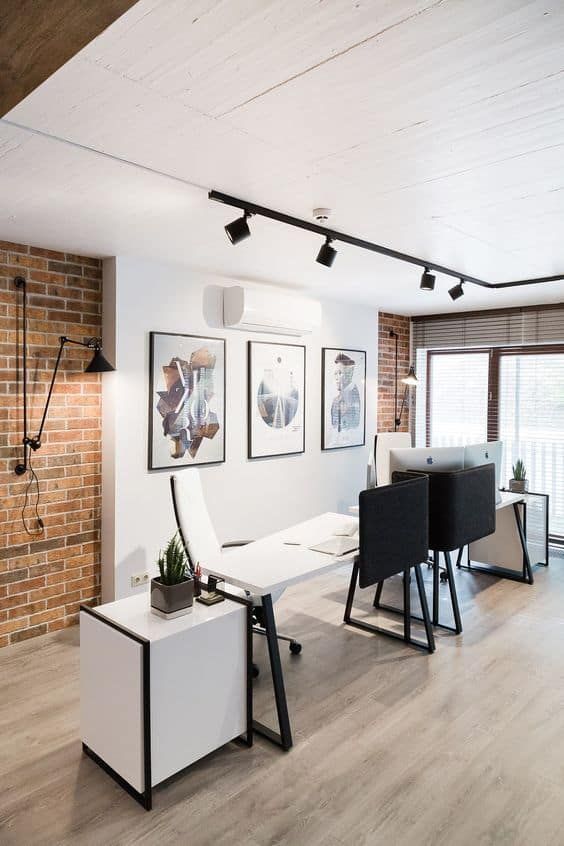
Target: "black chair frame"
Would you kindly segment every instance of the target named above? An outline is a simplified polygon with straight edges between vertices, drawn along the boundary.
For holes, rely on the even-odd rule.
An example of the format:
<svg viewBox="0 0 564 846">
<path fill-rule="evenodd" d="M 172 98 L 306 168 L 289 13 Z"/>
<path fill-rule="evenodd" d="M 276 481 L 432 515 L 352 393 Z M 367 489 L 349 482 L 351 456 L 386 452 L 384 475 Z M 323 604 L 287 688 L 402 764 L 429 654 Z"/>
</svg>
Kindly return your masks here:
<svg viewBox="0 0 564 846">
<path fill-rule="evenodd" d="M 351 615 L 355 592 L 357 585 L 359 569 L 359 558 L 354 562 L 344 616 L 344 623 L 365 631 L 381 634 L 395 639 L 402 640 L 406 643 L 432 653 L 435 651 L 435 641 L 429 613 L 420 564 L 416 564 L 411 568 L 406 569 L 403 574 L 403 587 L 404 609 L 401 613 L 403 614 L 403 635 L 390 629 L 384 628 L 353 617 Z M 421 619 L 424 625 L 426 637 L 426 643 L 412 637 L 411 628 L 411 622 L 414 618 L 411 612 L 410 583 L 410 572 L 412 568 L 415 572 L 416 582 L 423 615 Z M 377 584 L 379 589 L 383 582 Z"/>
<path fill-rule="evenodd" d="M 463 632 L 461 615 L 454 577 L 454 572 L 450 551 L 443 552 L 446 573 L 449 589 L 454 620 L 454 627 L 440 622 L 440 590 L 441 572 L 439 560 L 439 551 L 433 551 L 433 556 L 429 563 L 433 570 L 432 617 L 432 626 L 458 634 Z M 373 605 L 376 609 L 391 613 L 404 615 L 404 609 L 381 602 L 382 591 L 384 583 L 379 581 L 375 594 Z M 420 622 L 424 622 L 424 617 L 416 614 L 411 614 L 411 618 Z"/>
</svg>

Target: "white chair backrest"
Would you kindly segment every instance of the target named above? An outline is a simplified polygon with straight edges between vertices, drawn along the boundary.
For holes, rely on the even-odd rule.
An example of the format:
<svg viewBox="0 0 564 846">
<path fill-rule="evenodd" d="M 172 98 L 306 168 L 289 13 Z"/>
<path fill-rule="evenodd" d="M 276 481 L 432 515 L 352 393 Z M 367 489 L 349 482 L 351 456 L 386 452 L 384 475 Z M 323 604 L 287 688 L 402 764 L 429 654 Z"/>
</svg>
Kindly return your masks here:
<svg viewBox="0 0 564 846">
<path fill-rule="evenodd" d="M 194 468 L 172 476 L 171 481 L 173 500 L 177 521 L 193 565 L 204 564 L 215 558 L 222 552 L 206 506 L 200 475 L 198 470 Z"/>
<path fill-rule="evenodd" d="M 407 432 L 387 432 L 377 434 L 375 440 L 375 464 L 376 486 L 388 485 L 391 481 L 390 474 L 390 449 L 408 448 L 412 447 L 411 434 Z"/>
</svg>

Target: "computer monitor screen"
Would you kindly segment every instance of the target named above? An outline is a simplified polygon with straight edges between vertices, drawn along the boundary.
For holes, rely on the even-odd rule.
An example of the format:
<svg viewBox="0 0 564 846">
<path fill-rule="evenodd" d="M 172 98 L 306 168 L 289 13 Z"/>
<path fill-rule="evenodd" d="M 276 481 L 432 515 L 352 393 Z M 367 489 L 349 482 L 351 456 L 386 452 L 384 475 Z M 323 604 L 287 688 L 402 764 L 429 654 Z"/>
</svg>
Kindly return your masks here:
<svg viewBox="0 0 564 846">
<path fill-rule="evenodd" d="M 464 447 L 447 447 L 437 448 L 430 447 L 426 448 L 390 449 L 390 475 L 397 470 L 417 470 L 427 472 L 460 470 L 464 468 Z"/>
<path fill-rule="evenodd" d="M 501 468 L 503 444 L 501 441 L 467 445 L 464 449 L 464 467 L 465 469 L 491 463 L 495 464 L 496 494 L 497 501 L 500 500 L 499 488 L 501 487 Z"/>
</svg>

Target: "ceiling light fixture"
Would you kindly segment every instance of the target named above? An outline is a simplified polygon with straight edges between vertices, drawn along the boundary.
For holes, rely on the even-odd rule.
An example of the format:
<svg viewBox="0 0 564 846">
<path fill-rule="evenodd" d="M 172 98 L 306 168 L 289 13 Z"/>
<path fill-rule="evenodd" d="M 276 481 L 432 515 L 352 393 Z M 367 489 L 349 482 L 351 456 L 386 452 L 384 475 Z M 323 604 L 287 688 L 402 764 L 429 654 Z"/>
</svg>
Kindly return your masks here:
<svg viewBox="0 0 564 846">
<path fill-rule="evenodd" d="M 454 301 L 458 299 L 464 295 L 463 285 L 465 280 L 461 278 L 459 283 L 451 288 L 448 292 L 452 300 Z"/>
<path fill-rule="evenodd" d="M 213 190 L 208 192 L 208 199 L 243 210 L 246 217 L 252 214 L 257 215 L 297 228 L 318 234 L 332 241 L 338 241 L 400 261 L 421 267 L 425 270 L 463 280 L 463 282 L 489 289 L 501 289 L 564 280 L 564 273 L 541 277 L 522 279 L 496 283 L 466 274 L 462 275 L 455 269 L 363 239 L 320 225 L 316 222 L 308 221 Z M 464 293 L 460 283 L 450 291 L 455 292 L 454 300 Z M 245 219 L 241 219 L 247 231 L 243 237 L 249 234 Z M 316 209 L 313 213 L 326 212 L 327 210 Z M 236 220 L 230 227 L 240 222 Z M 226 227 L 227 234 L 231 237 L 230 233 Z M 320 214 L 319 219 L 325 216 Z"/>
<path fill-rule="evenodd" d="M 331 238 L 327 235 L 326 242 L 321 247 L 316 258 L 317 262 L 326 267 L 331 267 L 338 252 L 331 245 Z"/>
<path fill-rule="evenodd" d="M 436 278 L 435 275 L 431 274 L 428 267 L 426 267 L 421 277 L 420 288 L 421 290 L 430 291 L 434 290 Z"/>
<path fill-rule="evenodd" d="M 250 215 L 250 213 L 245 210 L 243 216 L 226 225 L 224 228 L 227 235 L 231 243 L 235 245 L 247 238 L 250 237 L 251 233 L 247 220 Z"/>
</svg>

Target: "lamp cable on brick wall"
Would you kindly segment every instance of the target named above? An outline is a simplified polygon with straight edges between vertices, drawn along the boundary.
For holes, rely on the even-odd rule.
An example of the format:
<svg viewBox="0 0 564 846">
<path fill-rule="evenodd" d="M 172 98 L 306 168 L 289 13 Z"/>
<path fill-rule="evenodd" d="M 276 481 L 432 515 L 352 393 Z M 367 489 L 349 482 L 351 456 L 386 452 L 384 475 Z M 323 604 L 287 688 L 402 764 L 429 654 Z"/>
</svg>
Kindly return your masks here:
<svg viewBox="0 0 564 846">
<path fill-rule="evenodd" d="M 24 501 L 21 512 L 21 519 L 24 529 L 29 536 L 36 537 L 44 534 L 44 523 L 39 513 L 40 490 L 39 485 L 39 480 L 35 471 L 32 465 L 31 456 L 28 460 L 28 470 L 30 477 L 25 490 Z M 34 530 L 29 528 L 26 515 L 27 510 L 31 507 L 34 510 L 37 529 Z M 31 490 L 35 483 L 35 502 L 32 506 L 29 501 Z"/>
</svg>

